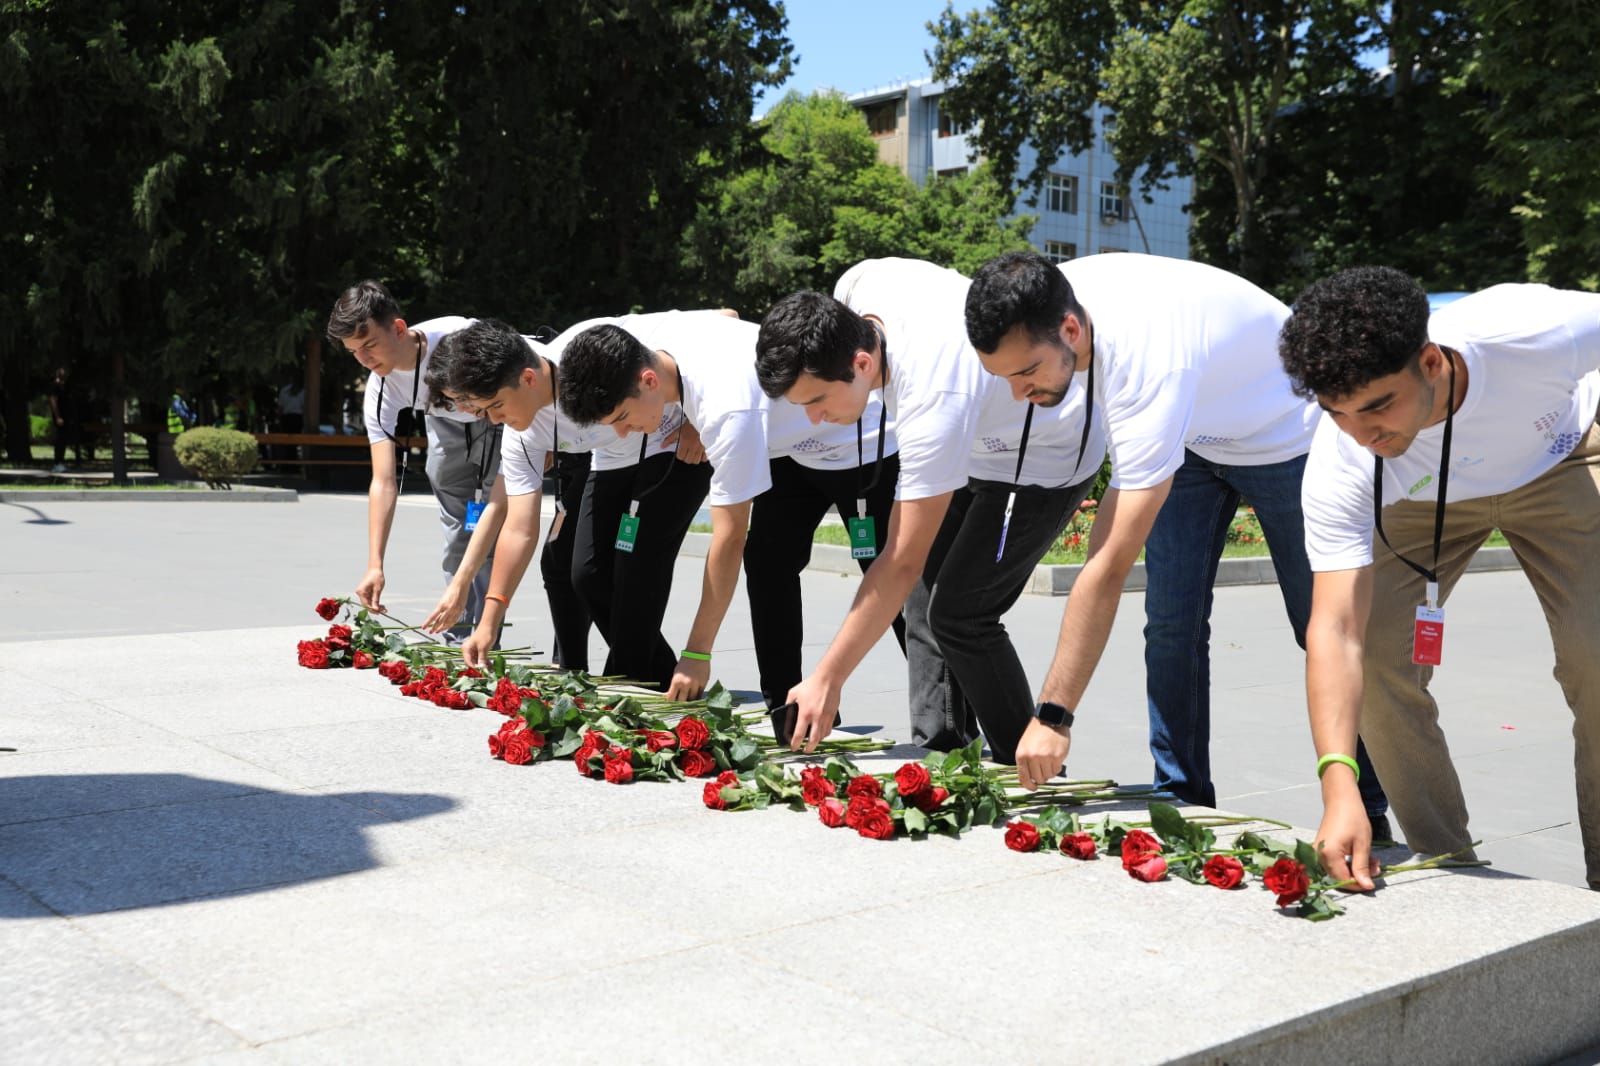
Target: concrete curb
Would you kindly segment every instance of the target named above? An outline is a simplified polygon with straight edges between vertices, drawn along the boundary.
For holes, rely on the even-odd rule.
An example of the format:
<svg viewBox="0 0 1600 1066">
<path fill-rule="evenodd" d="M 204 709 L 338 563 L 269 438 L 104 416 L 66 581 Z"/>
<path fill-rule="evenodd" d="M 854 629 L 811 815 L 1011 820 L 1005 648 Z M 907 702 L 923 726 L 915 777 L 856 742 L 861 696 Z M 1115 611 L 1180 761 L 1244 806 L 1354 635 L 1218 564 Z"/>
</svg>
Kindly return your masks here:
<svg viewBox="0 0 1600 1066">
<path fill-rule="evenodd" d="M 1220 561 L 1215 585 L 1219 587 L 1276 584 L 1277 579 L 1270 557 L 1257 557 L 1224 559 Z M 1025 592 L 1047 596 L 1066 596 L 1082 568 L 1081 564 L 1037 566 Z M 846 547 L 814 543 L 808 570 L 853 575 L 860 572 Z M 1509 547 L 1481 548 L 1469 565 L 1468 572 L 1513 570 L 1521 567 Z M 703 558 L 710 543 L 710 534 L 690 532 L 686 538 L 680 554 Z M 1142 591 L 1146 586 L 1145 566 L 1142 562 L 1135 564 L 1124 584 L 1124 591 Z"/>
<path fill-rule="evenodd" d="M 229 490 L 211 490 L 203 488 L 187 490 L 140 490 L 126 491 L 114 489 L 52 489 L 0 491 L 0 503 L 110 501 L 133 502 L 229 502 L 277 503 L 297 502 L 300 494 L 295 489 L 239 486 Z"/>
</svg>

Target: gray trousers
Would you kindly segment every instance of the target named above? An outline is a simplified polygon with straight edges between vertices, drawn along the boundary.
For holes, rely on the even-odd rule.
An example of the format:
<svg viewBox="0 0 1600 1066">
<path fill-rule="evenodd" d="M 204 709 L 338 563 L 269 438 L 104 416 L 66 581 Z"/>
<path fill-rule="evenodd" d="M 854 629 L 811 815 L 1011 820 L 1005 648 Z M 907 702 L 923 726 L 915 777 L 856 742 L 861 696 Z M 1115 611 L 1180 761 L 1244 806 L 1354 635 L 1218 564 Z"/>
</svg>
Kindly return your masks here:
<svg viewBox="0 0 1600 1066">
<path fill-rule="evenodd" d="M 465 527 L 467 504 L 481 491 L 485 503 L 498 472 L 500 451 L 501 428 L 483 420 L 465 423 L 430 414 L 425 417 L 429 443 L 426 472 L 440 510 L 440 522 L 445 540 L 441 562 L 447 583 L 460 566 L 472 535 Z M 493 556 L 493 549 L 472 580 L 465 621 L 451 629 L 452 635 L 463 636 L 469 634 L 481 616 L 484 595 L 487 591 Z"/>
<path fill-rule="evenodd" d="M 938 750 L 950 750 L 970 743 L 981 729 L 996 763 L 1014 764 L 1016 745 L 1032 717 L 1035 694 L 1001 619 L 1025 588 L 1038 561 L 1060 535 L 1093 484 L 1093 477 L 1066 489 L 1019 486 L 1002 557 L 996 559 L 1010 483 L 974 479 L 953 494 L 950 507 L 932 546 L 922 579 L 913 589 L 904 608 L 913 744 Z"/>
</svg>

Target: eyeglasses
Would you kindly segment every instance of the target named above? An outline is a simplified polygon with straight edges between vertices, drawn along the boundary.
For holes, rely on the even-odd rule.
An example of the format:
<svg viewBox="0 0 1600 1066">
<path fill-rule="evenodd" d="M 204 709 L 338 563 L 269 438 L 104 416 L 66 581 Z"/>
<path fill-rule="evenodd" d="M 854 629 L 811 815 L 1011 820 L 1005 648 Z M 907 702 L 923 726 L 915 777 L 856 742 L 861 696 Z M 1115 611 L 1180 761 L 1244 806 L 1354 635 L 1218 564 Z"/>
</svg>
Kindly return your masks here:
<svg viewBox="0 0 1600 1066">
<path fill-rule="evenodd" d="M 454 410 L 466 414 L 484 416 L 502 409 L 507 398 L 502 398 L 490 403 L 482 405 L 478 405 L 455 399 L 447 399 L 448 404 Z"/>
</svg>

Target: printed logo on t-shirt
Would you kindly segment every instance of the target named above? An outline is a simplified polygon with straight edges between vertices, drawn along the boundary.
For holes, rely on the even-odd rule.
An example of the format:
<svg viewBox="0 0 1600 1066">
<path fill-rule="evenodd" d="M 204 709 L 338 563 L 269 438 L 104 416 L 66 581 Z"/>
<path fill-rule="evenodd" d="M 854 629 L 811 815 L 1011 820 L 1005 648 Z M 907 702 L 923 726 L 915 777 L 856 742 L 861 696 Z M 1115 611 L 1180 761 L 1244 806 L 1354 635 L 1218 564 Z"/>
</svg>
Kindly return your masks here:
<svg viewBox="0 0 1600 1066">
<path fill-rule="evenodd" d="M 1554 410 L 1543 415 L 1534 422 L 1534 428 L 1539 432 L 1546 432 L 1553 428 L 1559 421 L 1562 413 L 1560 410 Z"/>
<path fill-rule="evenodd" d="M 1577 432 L 1568 432 L 1554 436 L 1552 445 L 1547 452 L 1552 455 L 1564 457 L 1571 452 L 1582 438 L 1582 434 Z"/>
<path fill-rule="evenodd" d="M 1406 491 L 1408 496 L 1414 496 L 1432 482 L 1434 476 L 1431 473 L 1423 477 Z"/>
<path fill-rule="evenodd" d="M 980 442 L 988 452 L 1003 452 L 1011 450 L 1007 442 L 998 438 L 988 437 L 982 437 Z"/>
<path fill-rule="evenodd" d="M 1232 444 L 1237 438 L 1234 438 L 1201 434 L 1191 439 L 1187 442 L 1188 446 L 1198 446 Z"/>
<path fill-rule="evenodd" d="M 814 438 L 808 438 L 793 445 L 792 450 L 801 453 L 816 453 L 828 450 L 828 445 Z"/>
</svg>

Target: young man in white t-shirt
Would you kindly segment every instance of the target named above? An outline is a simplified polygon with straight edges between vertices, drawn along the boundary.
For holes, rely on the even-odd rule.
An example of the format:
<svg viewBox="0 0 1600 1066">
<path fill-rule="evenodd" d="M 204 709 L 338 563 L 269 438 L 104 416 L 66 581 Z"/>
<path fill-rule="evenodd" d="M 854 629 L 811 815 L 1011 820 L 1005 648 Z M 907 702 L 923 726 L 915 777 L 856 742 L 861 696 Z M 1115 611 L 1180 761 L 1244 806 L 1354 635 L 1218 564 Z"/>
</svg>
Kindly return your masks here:
<svg viewBox="0 0 1600 1066">
<path fill-rule="evenodd" d="M 806 291 L 784 298 L 765 316 L 758 348 L 758 367 L 765 393 L 805 407 L 812 420 L 848 425 L 860 419 L 872 392 L 880 388 L 900 442 L 900 469 L 885 551 L 865 578 L 849 613 L 817 669 L 788 694 L 798 707 L 792 743 L 812 750 L 834 720 L 843 683 L 905 604 L 913 742 L 942 751 L 965 745 L 982 729 L 996 760 L 1007 762 L 1026 723 L 1029 682 L 1000 620 L 1090 487 L 1103 455 L 1103 435 L 1084 432 L 1083 390 L 1075 390 L 1076 405 L 1035 413 L 1021 465 L 1017 458 L 1028 410 L 987 380 L 964 337 L 961 312 L 968 281 L 957 272 L 914 260 L 882 259 L 858 263 L 840 279 L 833 296 Z"/>
<path fill-rule="evenodd" d="M 1318 410 L 1294 394 L 1276 358 L 1276 332 L 1289 311 L 1273 297 L 1233 274 L 1188 261 L 1125 253 L 1087 257 L 1056 266 L 1035 252 L 1002 255 L 979 269 L 967 301 L 967 329 L 987 371 L 1008 382 L 1017 398 L 1048 406 L 1077 375 L 1094 374 L 1093 401 L 1104 417 L 1113 473 L 1091 533 L 1089 556 L 1073 588 L 1034 721 L 1018 747 L 1018 768 L 1023 787 L 1034 787 L 1059 771 L 1068 752 L 1074 716 L 1107 641 L 1128 571 L 1145 550 L 1145 659 L 1154 783 L 1189 803 L 1216 806 L 1209 759 L 1209 618 L 1218 563 L 1241 496 L 1252 504 L 1266 537 L 1295 640 L 1303 646 L 1311 599 L 1300 508 L 1301 475 Z M 1387 836 L 1383 794 L 1369 772 L 1363 798 L 1376 830 Z"/>
<path fill-rule="evenodd" d="M 589 606 L 573 586 L 573 545 L 592 452 L 601 471 L 624 471 L 638 463 L 638 436 L 622 439 L 605 427 L 581 427 L 559 414 L 555 399 L 560 389 L 560 360 L 570 339 L 590 323 L 582 323 L 544 345 L 498 322 L 477 322 L 444 338 L 429 365 L 429 384 L 461 410 L 472 410 L 509 429 L 501 444 L 501 474 L 494 484 L 492 511 L 504 511 L 504 522 L 488 514 L 467 548 L 468 561 L 487 556 L 493 543 L 494 565 L 482 618 L 472 636 L 461 644 L 468 666 L 483 666 L 539 540 L 539 509 L 547 470 L 557 482 L 555 513 L 538 560 L 555 635 L 551 661 L 571 671 L 589 671 Z M 658 430 L 644 443 L 658 455 L 674 443 Z M 678 442 L 679 448 L 692 448 L 692 442 Z"/>
<path fill-rule="evenodd" d="M 1301 294 L 1281 335 L 1281 361 L 1297 388 L 1328 412 L 1317 430 L 1304 480 L 1306 539 L 1316 584 L 1308 647 L 1307 694 L 1325 809 L 1317 838 L 1329 873 L 1370 889 L 1376 868 L 1357 796 L 1357 769 L 1348 757 L 1358 728 L 1384 777 L 1407 845 L 1432 855 L 1457 851 L 1471 843 L 1465 802 L 1428 687 L 1433 665 L 1450 660 L 1441 610 L 1452 589 L 1491 530 L 1501 529 L 1541 601 L 1555 645 L 1555 672 L 1573 712 L 1578 805 L 1589 887 L 1600 890 L 1600 568 L 1595 565 L 1600 526 L 1600 295 L 1531 285 L 1501 285 L 1458 301 L 1430 317 L 1426 295 L 1409 277 L 1390 268 L 1350 269 L 1316 283 Z"/>
<path fill-rule="evenodd" d="M 401 409 L 424 414 L 429 444 L 426 473 L 440 508 L 440 523 L 444 534 L 443 571 L 452 578 L 460 568 L 478 515 L 484 508 L 497 471 L 501 432 L 476 416 L 436 406 L 424 381 L 429 355 L 445 335 L 473 321 L 452 315 L 409 326 L 403 318 L 398 304 L 381 283 L 369 279 L 347 289 L 335 303 L 325 332 L 372 372 L 366 385 L 364 419 L 371 449 L 368 522 L 368 569 L 355 591 L 365 606 L 381 609 L 385 585 L 384 560 L 400 486 L 396 478 L 395 431 Z M 487 563 L 472 574 L 462 625 L 451 629 L 452 636 L 465 637 L 480 614 L 489 576 Z"/>
</svg>

